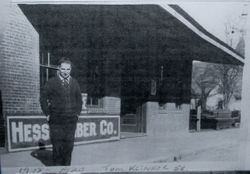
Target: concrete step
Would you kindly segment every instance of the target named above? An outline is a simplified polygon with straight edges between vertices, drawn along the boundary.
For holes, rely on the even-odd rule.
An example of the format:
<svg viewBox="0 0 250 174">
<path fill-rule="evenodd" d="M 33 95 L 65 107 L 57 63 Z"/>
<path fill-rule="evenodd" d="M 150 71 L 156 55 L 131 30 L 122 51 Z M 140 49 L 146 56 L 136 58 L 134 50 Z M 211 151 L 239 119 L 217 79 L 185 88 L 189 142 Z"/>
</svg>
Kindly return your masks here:
<svg viewBox="0 0 250 174">
<path fill-rule="evenodd" d="M 121 131 L 124 132 L 137 132 L 137 128 L 136 124 L 121 124 Z"/>
</svg>

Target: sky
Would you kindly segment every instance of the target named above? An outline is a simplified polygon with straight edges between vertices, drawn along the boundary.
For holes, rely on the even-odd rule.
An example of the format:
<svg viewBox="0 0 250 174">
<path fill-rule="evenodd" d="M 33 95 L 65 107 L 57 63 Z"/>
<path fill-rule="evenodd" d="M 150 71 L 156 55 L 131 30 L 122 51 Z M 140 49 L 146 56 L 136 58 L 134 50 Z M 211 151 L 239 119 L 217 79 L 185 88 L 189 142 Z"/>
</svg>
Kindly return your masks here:
<svg viewBox="0 0 250 174">
<path fill-rule="evenodd" d="M 244 4 L 247 4 L 243 2 L 196 2 L 190 3 L 192 2 L 185 3 L 180 3 L 179 5 L 190 15 L 209 32 L 216 36 L 223 41 L 227 43 L 225 31 L 225 25 L 228 21 L 238 28 L 242 28 L 243 24 L 244 24 L 244 20 L 240 17 L 243 12 L 246 12 L 246 8 Z M 240 34 L 241 33 L 236 31 L 233 35 L 229 36 L 233 38 L 233 47 L 235 47 L 236 43 L 238 40 Z"/>
</svg>

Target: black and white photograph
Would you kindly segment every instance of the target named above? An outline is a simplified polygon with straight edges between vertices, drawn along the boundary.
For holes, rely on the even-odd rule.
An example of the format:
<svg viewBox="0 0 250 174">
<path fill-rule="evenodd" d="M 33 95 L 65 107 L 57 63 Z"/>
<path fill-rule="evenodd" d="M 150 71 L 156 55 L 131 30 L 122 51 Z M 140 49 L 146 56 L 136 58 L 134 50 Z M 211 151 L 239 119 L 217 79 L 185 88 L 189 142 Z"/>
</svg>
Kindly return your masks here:
<svg viewBox="0 0 250 174">
<path fill-rule="evenodd" d="M 123 0 L 10 0 L 1 2 L 0 11 L 0 173 L 9 174 L 100 173 L 190 173 L 195 172 L 199 174 L 244 174 L 250 170 L 250 42 L 250 0 L 224 1 L 214 0 L 210 1 Z"/>
</svg>

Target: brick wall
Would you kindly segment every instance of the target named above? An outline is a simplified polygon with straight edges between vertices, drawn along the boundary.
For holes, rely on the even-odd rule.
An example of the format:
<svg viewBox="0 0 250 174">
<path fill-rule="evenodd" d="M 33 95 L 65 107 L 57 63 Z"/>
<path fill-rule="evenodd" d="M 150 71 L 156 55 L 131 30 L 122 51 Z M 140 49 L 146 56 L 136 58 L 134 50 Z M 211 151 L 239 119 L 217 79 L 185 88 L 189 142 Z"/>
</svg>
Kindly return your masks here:
<svg viewBox="0 0 250 174">
<path fill-rule="evenodd" d="M 6 29 L 2 37 L 2 41 L 0 46 L 1 52 L 1 67 L 0 72 L 2 77 L 1 80 L 1 86 L 4 112 L 8 114 L 23 114 L 40 113 L 39 98 L 40 93 L 39 66 L 39 35 L 30 23 L 17 5 L 13 4 L 10 7 L 10 12 L 7 17 L 8 17 L 8 21 L 6 23 Z"/>
<path fill-rule="evenodd" d="M 159 106 L 157 102 L 146 102 L 143 106 L 143 111 L 146 116 L 146 120 L 147 120 L 146 124 L 146 129 L 147 135 L 166 135 L 166 133 L 184 132 L 188 132 L 189 124 L 189 112 L 190 108 L 189 104 L 182 104 L 180 108 L 176 108 L 174 103 L 167 103 L 167 108 L 165 111 L 161 110 L 159 110 Z"/>
<path fill-rule="evenodd" d="M 159 117 L 158 120 L 159 123 L 158 126 L 159 129 L 165 130 L 168 132 L 188 132 L 189 128 L 189 121 L 190 109 L 190 105 L 188 104 L 184 104 L 180 105 L 180 108 L 176 108 L 176 105 L 173 103 L 168 103 L 164 113 L 164 111 L 162 110 L 160 110 L 157 116 Z"/>
<path fill-rule="evenodd" d="M 6 28 L 6 25 L 8 20 L 7 15 L 8 17 L 8 12 L 10 11 L 10 7 L 9 3 L 5 2 L 7 1 L 2 1 L 0 7 L 0 17 L 1 15 L 0 20 L 0 71 L 2 70 L 4 66 L 3 65 L 3 47 L 2 45 L 4 32 Z M 2 78 L 2 74 L 1 72 L 0 79 L 0 90 L 2 89 L 3 83 Z"/>
</svg>

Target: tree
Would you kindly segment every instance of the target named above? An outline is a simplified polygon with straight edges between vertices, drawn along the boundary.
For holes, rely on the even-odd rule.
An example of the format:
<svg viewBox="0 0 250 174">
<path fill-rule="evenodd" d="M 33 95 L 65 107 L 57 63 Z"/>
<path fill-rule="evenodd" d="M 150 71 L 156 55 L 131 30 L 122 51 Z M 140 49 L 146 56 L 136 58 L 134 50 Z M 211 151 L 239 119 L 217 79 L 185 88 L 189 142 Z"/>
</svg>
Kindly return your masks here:
<svg viewBox="0 0 250 174">
<path fill-rule="evenodd" d="M 233 65 L 227 64 L 215 64 L 197 63 L 193 65 L 192 89 L 192 95 L 199 96 L 202 106 L 202 110 L 206 110 L 207 99 L 213 95 L 222 94 L 223 98 L 221 102 L 224 109 L 228 109 L 229 103 L 233 95 L 237 95 L 237 98 L 241 98 L 240 93 L 241 95 L 241 86 L 242 70 L 243 70 L 242 66 Z M 230 18 L 228 20 L 225 24 L 225 35 L 227 44 L 233 48 L 235 48 L 240 54 L 244 56 L 245 46 L 244 38 L 245 32 L 244 26 L 239 24 L 245 24 L 245 15 L 241 15 L 241 17 L 236 19 Z"/>
<path fill-rule="evenodd" d="M 242 70 L 243 70 L 242 66 L 222 64 L 216 64 L 218 65 L 214 65 L 214 71 L 217 75 L 218 85 L 218 93 L 223 95 L 223 107 L 224 109 L 228 109 L 229 103 L 233 95 L 237 92 L 240 87 L 238 84 L 239 83 L 242 76 Z"/>
<path fill-rule="evenodd" d="M 203 110 L 207 110 L 207 99 L 218 94 L 222 94 L 223 97 L 222 102 L 223 109 L 228 109 L 229 104 L 231 99 L 234 95 L 239 95 L 241 92 L 241 83 L 240 85 L 242 74 L 242 70 L 243 70 L 242 66 L 233 65 L 225 64 L 215 64 L 200 62 L 202 63 L 194 63 L 193 69 L 192 82 L 192 95 L 197 97 L 198 95 L 201 102 L 202 111 Z"/>
<path fill-rule="evenodd" d="M 215 91 L 217 86 L 218 86 L 219 80 L 217 75 L 215 71 L 214 70 L 213 64 L 203 63 L 201 63 L 197 62 L 193 64 L 192 83 L 192 95 L 199 96 L 199 97 L 201 101 L 201 106 L 202 110 L 207 110 L 207 99 L 216 94 L 212 92 Z"/>
<path fill-rule="evenodd" d="M 222 103 L 224 109 L 228 109 L 229 103 L 232 97 L 235 93 L 241 93 L 239 89 L 241 89 L 241 83 L 239 86 L 239 82 L 241 82 L 243 68 L 241 66 L 226 64 L 218 64 L 214 66 L 214 70 L 217 74 L 219 88 L 218 89 L 218 93 L 223 95 L 223 99 Z M 225 24 L 225 30 L 226 42 L 227 42 L 229 46 L 234 47 L 236 51 L 237 51 L 243 56 L 244 56 L 245 46 L 244 38 L 245 30 L 242 28 L 238 28 L 236 24 L 240 22 L 239 21 L 237 22 L 231 19 L 229 19 Z"/>
</svg>

